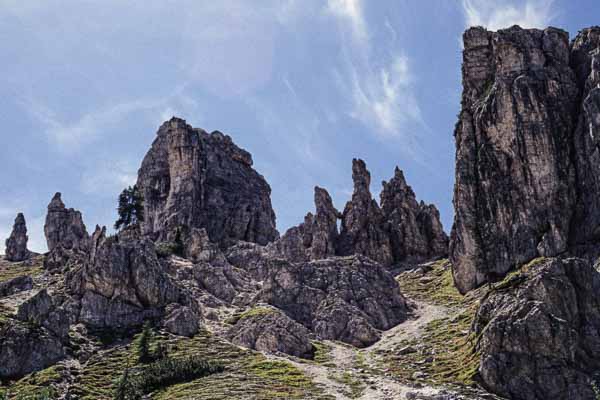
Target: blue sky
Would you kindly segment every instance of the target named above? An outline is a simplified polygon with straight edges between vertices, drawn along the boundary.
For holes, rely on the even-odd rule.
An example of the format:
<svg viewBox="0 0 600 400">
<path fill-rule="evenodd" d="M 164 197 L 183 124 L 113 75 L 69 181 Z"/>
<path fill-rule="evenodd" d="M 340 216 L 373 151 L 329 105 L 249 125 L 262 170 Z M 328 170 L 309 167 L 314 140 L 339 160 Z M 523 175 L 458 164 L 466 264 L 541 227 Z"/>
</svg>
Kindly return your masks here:
<svg viewBox="0 0 600 400">
<path fill-rule="evenodd" d="M 51 1 L 0 0 L 0 138 L 0 239 L 7 238 L 17 211 L 24 212 L 29 225 L 30 249 L 44 251 L 43 226 L 47 205 L 55 191 L 61 191 L 66 205 L 81 210 L 89 231 L 97 224 L 113 225 L 117 195 L 123 187 L 134 182 L 137 170 L 161 122 L 175 115 L 206 131 L 219 130 L 231 135 L 236 143 L 254 154 L 255 167 L 271 184 L 279 231 L 301 222 L 306 212 L 312 210 L 313 185 L 328 188 L 337 207 L 342 210 L 352 191 L 351 158 L 363 157 L 372 173 L 372 193 L 378 197 L 382 180 L 390 178 L 396 165 L 403 169 L 418 198 L 438 205 L 446 231 L 451 230 L 454 153 L 453 129 L 460 102 L 461 35 L 466 26 L 477 24 L 496 30 L 516 23 L 524 27 L 558 26 L 576 35 L 577 30 L 600 22 L 596 1 L 531 0 L 504 2 L 481 0 L 385 0 L 129 1 L 105 0 Z"/>
</svg>

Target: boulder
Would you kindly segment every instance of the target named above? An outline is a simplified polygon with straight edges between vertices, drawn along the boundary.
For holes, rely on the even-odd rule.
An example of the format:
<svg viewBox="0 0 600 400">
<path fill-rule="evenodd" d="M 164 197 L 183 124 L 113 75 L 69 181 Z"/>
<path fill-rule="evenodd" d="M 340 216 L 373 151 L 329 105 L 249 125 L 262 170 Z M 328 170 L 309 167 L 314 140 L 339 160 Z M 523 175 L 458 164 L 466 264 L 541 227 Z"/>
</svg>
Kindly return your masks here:
<svg viewBox="0 0 600 400">
<path fill-rule="evenodd" d="M 24 261 L 30 257 L 30 253 L 27 248 L 27 244 L 28 240 L 26 222 L 23 213 L 18 213 L 13 226 L 13 229 L 10 236 L 6 241 L 5 259 L 9 261 L 16 262 Z"/>
<path fill-rule="evenodd" d="M 171 241 L 178 229 L 205 229 L 211 241 L 225 248 L 240 240 L 262 244 L 266 244 L 279 237 L 275 227 L 275 218 L 270 199 L 271 190 L 265 179 L 252 168 L 252 158 L 249 153 L 235 145 L 230 137 L 217 131 L 209 134 L 201 129 L 194 129 L 181 119 L 173 118 L 160 127 L 152 147 L 145 157 L 139 171 L 137 185 L 144 197 L 144 221 L 142 225 L 142 232 L 159 241 Z"/>
<path fill-rule="evenodd" d="M 45 328 L 13 320 L 0 326 L 0 376 L 3 380 L 12 379 L 17 379 L 32 372 L 39 371 L 52 365 L 66 357 L 66 350 L 61 339 L 56 336 Z"/>
<path fill-rule="evenodd" d="M 485 387 L 503 397 L 518 400 L 569 399 L 595 399 L 591 384 L 600 367 L 600 334 L 600 300 L 598 296 L 600 289 L 600 274 L 584 260 L 575 258 L 563 259 L 537 259 L 496 286 L 481 303 L 473 324 L 473 331 L 480 337 L 476 349 L 480 355 L 479 373 Z"/>
<path fill-rule="evenodd" d="M 33 287 L 33 279 L 29 276 L 19 276 L 3 282 L 0 282 L 0 297 L 4 297 L 8 296 L 24 291 L 31 290 Z"/>
<path fill-rule="evenodd" d="M 194 313 L 190 307 L 184 306 L 175 303 L 167 306 L 163 323 L 164 328 L 169 332 L 180 336 L 193 337 L 199 330 L 201 326 L 200 318 Z"/>
<path fill-rule="evenodd" d="M 280 311 L 272 307 L 258 306 L 245 312 L 228 332 L 227 337 L 233 343 L 248 348 L 267 353 L 282 353 L 298 357 L 313 359 L 315 349 L 309 339 L 310 332 L 303 326 L 293 320 Z"/>
</svg>

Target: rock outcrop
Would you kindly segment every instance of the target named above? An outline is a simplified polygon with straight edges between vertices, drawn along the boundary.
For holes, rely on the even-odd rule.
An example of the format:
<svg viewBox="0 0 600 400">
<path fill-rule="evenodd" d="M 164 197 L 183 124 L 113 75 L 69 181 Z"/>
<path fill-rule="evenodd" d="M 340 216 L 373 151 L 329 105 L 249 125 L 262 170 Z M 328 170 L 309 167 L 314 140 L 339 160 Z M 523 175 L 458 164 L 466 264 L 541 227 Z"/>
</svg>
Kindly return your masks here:
<svg viewBox="0 0 600 400">
<path fill-rule="evenodd" d="M 281 238 L 272 244 L 276 251 L 286 259 L 298 262 L 303 261 L 323 259 L 331 256 L 335 256 L 338 237 L 337 220 L 341 218 L 341 214 L 334 206 L 331 198 L 329 194 L 326 190 L 319 187 L 315 187 L 314 192 L 314 199 L 316 210 L 315 214 L 309 213 L 304 217 L 304 222 L 298 226 L 290 228 Z"/>
<path fill-rule="evenodd" d="M 41 370 L 52 365 L 66 357 L 67 351 L 60 339 L 44 327 L 37 327 L 30 324 L 16 321 L 13 321 L 0 327 L 0 378 L 5 379 L 14 379 L 19 378 L 29 373 Z"/>
<path fill-rule="evenodd" d="M 73 209 L 67 209 L 61 198 L 61 193 L 56 193 L 49 204 L 44 228 L 48 249 L 51 252 L 59 246 L 66 250 L 87 250 L 89 237 L 80 212 Z"/>
<path fill-rule="evenodd" d="M 259 296 L 261 300 L 282 310 L 292 318 L 312 330 L 323 339 L 340 340 L 362 347 L 372 344 L 380 338 L 376 330 L 387 330 L 406 319 L 409 309 L 393 276 L 378 264 L 363 256 L 336 257 L 323 260 L 292 264 L 275 260 L 268 274 L 261 292 Z"/>
<path fill-rule="evenodd" d="M 596 356 L 600 350 L 600 301 L 597 294 L 600 290 L 600 274 L 584 260 L 572 258 L 563 260 L 557 259 L 542 259 L 533 261 L 520 272 L 508 278 L 494 290 L 482 301 L 473 324 L 474 333 L 481 336 L 476 347 L 481 357 L 479 372 L 484 385 L 490 390 L 504 397 L 517 400 L 566 399 L 595 399 L 591 384 L 600 366 L 600 359 Z"/>
<path fill-rule="evenodd" d="M 18 213 L 14 223 L 10 237 L 6 241 L 6 246 L 5 257 L 8 261 L 17 262 L 23 261 L 30 257 L 30 253 L 27 248 L 27 244 L 28 240 L 26 222 L 23 213 Z"/>
<path fill-rule="evenodd" d="M 16 293 L 32 289 L 33 287 L 33 279 L 29 276 L 19 276 L 6 281 L 0 283 L 0 297 L 4 297 L 12 295 Z"/>
<path fill-rule="evenodd" d="M 177 229 L 204 228 L 213 243 L 217 243 L 222 247 L 227 247 L 239 240 L 265 245 L 278 237 L 275 227 L 275 215 L 272 209 L 270 198 L 271 189 L 263 177 L 252 168 L 252 158 L 250 154 L 233 143 L 230 137 L 216 131 L 210 134 L 200 129 L 194 129 L 181 119 L 173 118 L 162 125 L 150 150 L 145 157 L 139 171 L 137 185 L 144 197 L 144 221 L 142 225 L 143 233 L 161 241 L 172 240 Z"/>
<path fill-rule="evenodd" d="M 174 303 L 167 306 L 163 323 L 164 328 L 169 332 L 180 336 L 193 337 L 199 330 L 201 326 L 201 322 L 198 316 L 190 307 L 181 305 L 176 303 Z"/>
<path fill-rule="evenodd" d="M 270 307 L 258 306 L 244 313 L 227 334 L 228 339 L 238 345 L 259 351 L 270 353 L 283 353 L 303 358 L 313 358 L 315 350 L 309 338 L 310 333 L 308 329 L 293 320 L 277 309 Z"/>
<path fill-rule="evenodd" d="M 567 32 L 553 28 L 543 30 L 514 28 L 490 32 L 482 28 L 471 28 L 464 33 L 462 109 L 455 129 L 456 147 L 456 182 L 454 192 L 455 219 L 451 237 L 450 251 L 456 285 L 462 293 L 502 276 L 510 269 L 537 256 L 554 256 L 567 250 L 569 235 L 576 198 L 572 135 L 574 130 L 578 96 L 576 76 L 569 64 L 569 41 Z"/>
<path fill-rule="evenodd" d="M 70 293 L 80 303 L 80 311 L 77 319 L 89 326 L 97 328 L 124 328 L 141 325 L 144 319 L 162 317 L 166 305 L 185 300 L 182 290 L 174 283 L 159 262 L 152 242 L 146 239 L 130 242 L 120 242 L 118 236 L 106 237 L 105 230 L 97 227 L 91 239 L 90 256 L 84 265 L 67 276 L 67 283 Z"/>
<path fill-rule="evenodd" d="M 357 254 L 363 255 L 386 266 L 393 263 L 393 254 L 389 236 L 384 228 L 385 218 L 377 203 L 372 197 L 370 191 L 370 175 L 363 160 L 353 158 L 352 167 L 352 177 L 354 184 L 354 189 L 351 201 L 347 203 L 343 212 L 341 230 L 337 253 L 343 256 Z"/>
<path fill-rule="evenodd" d="M 448 238 L 442 227 L 438 209 L 433 205 L 427 205 L 423 202 L 418 203 L 411 187 L 407 184 L 402 171 L 396 166 L 394 177 L 388 182 L 382 182 L 383 189 L 380 196 L 381 208 L 388 228 L 393 258 L 395 262 L 412 262 L 417 263 L 445 256 L 448 252 Z"/>
</svg>

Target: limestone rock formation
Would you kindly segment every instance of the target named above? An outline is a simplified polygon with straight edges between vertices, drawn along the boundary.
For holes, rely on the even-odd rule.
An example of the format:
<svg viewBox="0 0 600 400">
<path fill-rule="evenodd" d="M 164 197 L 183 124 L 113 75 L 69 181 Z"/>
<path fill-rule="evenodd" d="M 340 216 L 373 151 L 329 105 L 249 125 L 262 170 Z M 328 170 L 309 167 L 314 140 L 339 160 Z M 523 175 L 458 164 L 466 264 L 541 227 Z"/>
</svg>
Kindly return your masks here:
<svg viewBox="0 0 600 400">
<path fill-rule="evenodd" d="M 70 324 L 68 312 L 59 304 L 59 298 L 53 298 L 48 294 L 46 289 L 42 289 L 36 294 L 20 305 L 16 317 L 18 320 L 30 323 L 38 326 L 42 326 L 59 338 L 66 340 L 68 336 L 68 332 Z"/>
<path fill-rule="evenodd" d="M 144 197 L 144 212 L 143 233 L 161 241 L 172 240 L 177 228 L 204 228 L 212 242 L 217 243 L 222 247 L 226 247 L 240 240 L 258 243 L 264 245 L 279 237 L 275 227 L 275 215 L 272 209 L 270 198 L 271 189 L 263 177 L 252 168 L 252 158 L 250 154 L 233 143 L 230 137 L 216 131 L 210 134 L 200 129 L 194 129 L 181 119 L 173 118 L 162 125 L 150 150 L 145 157 L 139 171 L 137 185 Z"/>
<path fill-rule="evenodd" d="M 369 189 L 371 177 L 363 160 L 353 158 L 352 167 L 352 176 L 354 184 L 354 190 L 351 201 L 347 203 L 343 212 L 340 238 L 338 244 L 337 254 L 344 256 L 356 254 L 364 255 L 386 266 L 392 264 L 393 260 L 392 246 L 388 235 L 383 226 L 385 219 L 377 203 L 372 197 Z"/>
<path fill-rule="evenodd" d="M 578 113 L 577 126 L 574 133 L 575 165 L 577 176 L 577 200 L 574 218 L 572 224 L 571 241 L 573 245 L 587 245 L 597 243 L 600 239 L 600 204 L 598 200 L 600 193 L 600 130 L 600 27 L 594 27 L 581 30 L 572 42 L 570 63 L 576 77 L 576 83 L 580 93 L 579 97 L 580 101 Z"/>
<path fill-rule="evenodd" d="M 155 318 L 161 316 L 166 305 L 183 300 L 184 294 L 163 269 L 157 257 L 153 243 L 145 239 L 135 242 L 119 242 L 119 236 L 106 237 L 104 229 L 97 228 L 92 237 L 89 258 L 85 264 L 67 277 L 67 282 L 70 292 L 80 303 L 78 320 L 90 326 L 101 328 L 105 327 L 120 328 L 139 325 L 147 318 Z"/>
<path fill-rule="evenodd" d="M 48 249 L 51 253 L 56 247 L 60 246 L 64 249 L 69 250 L 87 250 L 89 237 L 80 212 L 73 209 L 67 209 L 61 199 L 61 193 L 56 193 L 48 206 L 48 211 L 44 228 Z"/>
<path fill-rule="evenodd" d="M 181 305 L 176 303 L 174 303 L 167 306 L 163 323 L 163 325 L 167 331 L 176 335 L 190 337 L 194 336 L 199 330 L 201 326 L 200 318 L 198 316 L 190 307 Z"/>
<path fill-rule="evenodd" d="M 374 330 L 386 330 L 405 320 L 409 311 L 407 304 L 393 276 L 378 264 L 363 256 L 329 258 L 323 260 L 292 264 L 275 260 L 272 266 L 259 296 L 261 300 L 281 309 L 292 318 L 318 334 L 324 339 L 340 340 L 361 346 L 369 345 L 379 339 Z M 346 316 L 337 315 L 332 318 L 337 310 Z M 373 334 L 364 334 L 368 331 Z"/>
<path fill-rule="evenodd" d="M 309 338 L 310 333 L 304 326 L 299 324 L 277 309 L 270 307 L 258 306 L 244 313 L 241 317 L 229 331 L 227 336 L 233 343 L 259 351 L 270 353 L 283 353 L 303 358 L 313 358 L 315 350 Z"/>
<path fill-rule="evenodd" d="M 485 387 L 504 397 L 517 400 L 566 399 L 595 399 L 590 382 L 600 368 L 600 359 L 596 356 L 600 350 L 600 301 L 597 294 L 600 290 L 600 274 L 584 260 L 572 258 L 563 260 L 557 259 L 545 259 L 533 261 L 520 273 L 509 278 L 482 301 L 473 324 L 475 334 L 481 335 L 477 345 L 481 359 L 479 371 Z"/>
<path fill-rule="evenodd" d="M 18 213 L 14 223 L 13 229 L 10 236 L 6 241 L 6 247 L 5 256 L 8 261 L 17 262 L 23 261 L 29 258 L 30 254 L 27 248 L 27 244 L 28 240 L 26 222 L 23 213 Z"/>
<path fill-rule="evenodd" d="M 455 219 L 451 237 L 450 255 L 454 268 L 455 283 L 462 293 L 502 276 L 510 269 L 537 256 L 553 256 L 567 250 L 572 215 L 576 200 L 575 182 L 576 174 L 572 159 L 572 133 L 575 127 L 574 118 L 578 97 L 576 77 L 569 65 L 569 48 L 568 33 L 558 29 L 523 29 L 516 26 L 491 33 L 483 28 L 471 28 L 464 33 L 462 109 L 455 129 L 456 147 L 456 182 L 454 192 Z"/>
<path fill-rule="evenodd" d="M 314 192 L 314 200 L 316 208 L 316 214 L 308 213 L 305 217 L 303 223 L 296 227 L 290 228 L 280 239 L 272 244 L 276 249 L 284 258 L 298 262 L 303 261 L 323 259 L 332 256 L 336 255 L 336 245 L 338 238 L 337 220 L 341 218 L 341 214 L 334 206 L 331 198 L 329 194 L 326 190 L 319 187 L 315 187 Z"/>
<path fill-rule="evenodd" d="M 418 203 L 411 187 L 407 184 L 402 171 L 396 166 L 394 177 L 388 182 L 382 182 L 383 189 L 380 196 L 380 204 L 388 227 L 393 258 L 397 262 L 405 261 L 410 262 L 420 262 L 437 258 L 447 255 L 448 249 L 448 238 L 444 231 L 440 221 L 439 210 L 433 205 L 427 205 L 423 202 Z"/>
<path fill-rule="evenodd" d="M 12 379 L 19 378 L 28 373 L 41 370 L 52 365 L 66 357 L 67 351 L 58 337 L 43 327 L 39 327 L 13 320 L 11 322 L 0 327 L 0 378 L 5 379 Z"/>
</svg>

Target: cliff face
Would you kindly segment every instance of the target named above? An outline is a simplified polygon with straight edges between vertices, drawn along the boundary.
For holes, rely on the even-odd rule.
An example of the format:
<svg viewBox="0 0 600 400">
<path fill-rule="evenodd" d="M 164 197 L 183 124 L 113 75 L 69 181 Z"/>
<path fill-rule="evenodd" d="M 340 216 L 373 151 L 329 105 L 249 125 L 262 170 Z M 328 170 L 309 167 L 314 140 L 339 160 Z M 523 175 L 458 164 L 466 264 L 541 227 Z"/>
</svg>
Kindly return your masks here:
<svg viewBox="0 0 600 400">
<path fill-rule="evenodd" d="M 145 220 L 142 227 L 144 233 L 158 240 L 172 239 L 175 231 L 178 227 L 204 228 L 212 241 L 226 247 L 239 240 L 254 242 L 264 245 L 279 237 L 275 227 L 275 215 L 272 209 L 270 198 L 271 189 L 263 177 L 252 168 L 252 158 L 250 154 L 233 143 L 230 137 L 218 132 L 209 133 L 189 126 L 184 120 L 173 118 L 161 126 L 152 147 L 144 159 L 139 171 L 137 184 L 144 196 Z"/>
<path fill-rule="evenodd" d="M 571 241 L 588 239 L 596 224 L 587 215 L 597 216 L 595 204 L 597 171 L 592 142 L 581 133 L 587 120 L 586 113 L 577 118 L 583 78 L 577 76 L 587 74 L 573 67 L 567 32 L 553 28 L 524 30 L 516 26 L 493 33 L 480 28 L 471 28 L 464 33 L 462 108 L 456 128 L 456 181 L 454 193 L 455 220 L 451 236 L 450 251 L 456 285 L 463 293 L 484 283 L 502 277 L 508 270 L 537 256 L 554 256 L 567 250 Z"/>
</svg>

